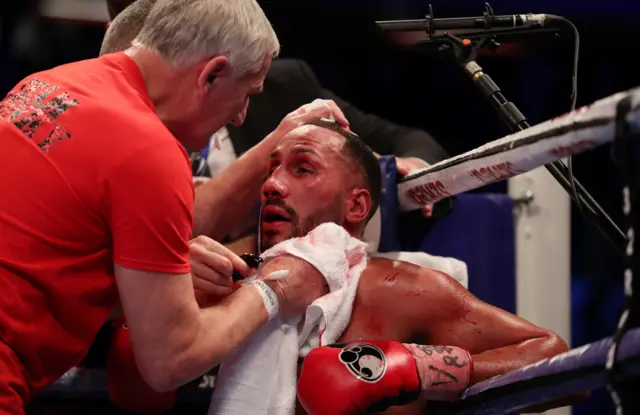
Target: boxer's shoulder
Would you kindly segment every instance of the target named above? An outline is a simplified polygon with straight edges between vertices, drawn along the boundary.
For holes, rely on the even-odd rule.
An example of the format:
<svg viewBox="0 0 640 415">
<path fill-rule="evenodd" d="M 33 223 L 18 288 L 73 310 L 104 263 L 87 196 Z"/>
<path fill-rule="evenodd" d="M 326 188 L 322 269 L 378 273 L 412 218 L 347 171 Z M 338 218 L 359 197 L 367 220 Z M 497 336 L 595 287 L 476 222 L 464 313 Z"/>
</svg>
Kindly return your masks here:
<svg viewBox="0 0 640 415">
<path fill-rule="evenodd" d="M 466 291 L 457 281 L 448 275 L 438 271 L 401 261 L 392 260 L 384 258 L 370 258 L 366 269 L 361 278 L 358 289 L 358 296 L 364 303 L 387 304 L 388 312 L 405 318 L 414 317 L 418 314 L 424 314 L 428 309 L 446 304 L 453 296 Z"/>
<path fill-rule="evenodd" d="M 383 293 L 401 293 L 412 292 L 419 288 L 428 288 L 432 289 L 436 287 L 459 285 L 452 277 L 439 271 L 402 261 L 383 258 L 369 258 L 366 269 L 363 273 L 363 277 L 360 283 L 364 288 L 374 290 L 379 290 Z"/>
</svg>

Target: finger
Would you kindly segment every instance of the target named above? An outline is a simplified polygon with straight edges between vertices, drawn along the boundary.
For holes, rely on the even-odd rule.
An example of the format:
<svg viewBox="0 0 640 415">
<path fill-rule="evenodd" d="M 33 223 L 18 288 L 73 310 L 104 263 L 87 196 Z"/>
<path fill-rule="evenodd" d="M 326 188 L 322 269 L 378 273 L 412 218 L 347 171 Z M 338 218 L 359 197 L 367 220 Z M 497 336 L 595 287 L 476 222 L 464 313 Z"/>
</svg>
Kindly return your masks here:
<svg viewBox="0 0 640 415">
<path fill-rule="evenodd" d="M 195 254 L 197 259 L 217 271 L 230 277 L 235 269 L 244 276 L 247 271 L 248 267 L 246 263 L 241 258 L 224 246 L 212 240 L 204 247 L 197 247 L 192 248 L 192 255 Z"/>
<path fill-rule="evenodd" d="M 334 101 L 317 99 L 312 102 L 312 103 L 305 105 L 295 112 L 294 117 L 298 124 L 304 123 L 313 119 L 320 118 L 326 118 L 331 117 L 343 127 L 348 127 L 349 123 L 342 111 Z"/>
<path fill-rule="evenodd" d="M 329 108 L 334 119 L 337 123 L 344 127 L 348 127 L 349 123 L 346 117 L 340 108 L 334 101 L 330 100 L 326 100 L 325 102 L 328 107 Z"/>
<path fill-rule="evenodd" d="M 252 270 L 246 262 L 239 256 L 232 251 L 225 247 L 224 246 L 225 252 L 221 254 L 223 255 L 231 262 L 233 269 L 239 273 L 242 277 L 247 278 L 252 274 Z"/>
<path fill-rule="evenodd" d="M 312 120 L 320 118 L 328 118 L 333 116 L 331 107 L 323 103 L 319 104 L 308 104 L 307 109 L 303 112 L 297 115 L 293 118 L 298 126 Z"/>
<path fill-rule="evenodd" d="M 376 158 L 381 158 L 382 156 L 378 153 L 374 151 L 373 153 Z"/>
<path fill-rule="evenodd" d="M 433 212 L 433 205 L 429 205 L 422 208 L 422 214 L 424 218 L 429 218 L 432 216 Z"/>
<path fill-rule="evenodd" d="M 215 253 L 224 257 L 230 261 L 233 269 L 231 272 L 234 270 L 238 271 L 244 278 L 248 277 L 251 273 L 251 269 L 241 257 L 236 254 L 227 247 L 220 243 L 214 240 L 208 238 L 205 242 L 207 250 Z"/>
<path fill-rule="evenodd" d="M 213 284 L 221 286 L 230 286 L 233 281 L 230 277 L 220 273 L 210 268 L 206 265 L 201 263 L 192 263 L 191 266 L 192 271 L 192 275 L 196 278 L 205 280 Z"/>
<path fill-rule="evenodd" d="M 203 265 L 211 270 L 211 271 L 231 278 L 233 271 L 233 267 L 230 260 L 223 256 L 208 250 L 201 246 L 196 246 L 191 248 L 190 253 L 190 262 L 192 266 L 198 266 Z"/>
<path fill-rule="evenodd" d="M 194 288 L 202 291 L 208 294 L 213 295 L 220 296 L 225 295 L 229 295 L 233 290 L 232 286 L 224 287 L 217 285 L 211 283 L 205 280 L 201 279 L 194 279 Z"/>
<path fill-rule="evenodd" d="M 396 168 L 398 174 L 404 176 L 408 174 L 409 173 L 409 169 L 402 165 L 397 165 Z"/>
</svg>

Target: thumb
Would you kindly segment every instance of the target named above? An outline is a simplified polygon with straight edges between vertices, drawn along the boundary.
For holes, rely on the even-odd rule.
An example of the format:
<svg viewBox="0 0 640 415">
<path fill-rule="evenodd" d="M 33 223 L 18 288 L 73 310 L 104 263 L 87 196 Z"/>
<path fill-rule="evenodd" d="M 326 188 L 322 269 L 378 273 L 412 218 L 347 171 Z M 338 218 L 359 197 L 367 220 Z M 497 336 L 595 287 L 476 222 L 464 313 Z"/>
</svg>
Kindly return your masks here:
<svg viewBox="0 0 640 415">
<path fill-rule="evenodd" d="M 408 174 L 409 173 L 409 169 L 403 165 L 397 165 L 396 168 L 398 174 L 403 176 Z"/>
</svg>

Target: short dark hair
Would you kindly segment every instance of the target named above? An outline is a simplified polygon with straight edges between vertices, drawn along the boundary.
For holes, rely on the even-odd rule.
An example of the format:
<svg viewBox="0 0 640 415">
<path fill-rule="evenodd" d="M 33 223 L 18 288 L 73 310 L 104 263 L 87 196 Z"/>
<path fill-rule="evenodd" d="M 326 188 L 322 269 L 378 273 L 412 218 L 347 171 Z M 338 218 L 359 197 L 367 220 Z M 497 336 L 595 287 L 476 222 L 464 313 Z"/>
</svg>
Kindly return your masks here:
<svg viewBox="0 0 640 415">
<path fill-rule="evenodd" d="M 112 21 L 106 33 L 101 46 L 100 55 L 124 51 L 130 47 L 132 42 L 140 32 L 153 7 L 157 0 L 136 0 L 123 9 L 116 11 L 110 12 Z M 118 6 L 124 6 L 126 2 L 119 2 Z"/>
<path fill-rule="evenodd" d="M 358 135 L 344 129 L 339 123 L 324 119 L 317 119 L 305 123 L 305 125 L 312 125 L 331 130 L 337 133 L 346 139 L 343 151 L 355 164 L 358 168 L 360 173 L 371 196 L 372 204 L 367 220 L 371 219 L 378 207 L 380 201 L 382 184 L 381 170 L 377 159 L 372 150 Z"/>
</svg>

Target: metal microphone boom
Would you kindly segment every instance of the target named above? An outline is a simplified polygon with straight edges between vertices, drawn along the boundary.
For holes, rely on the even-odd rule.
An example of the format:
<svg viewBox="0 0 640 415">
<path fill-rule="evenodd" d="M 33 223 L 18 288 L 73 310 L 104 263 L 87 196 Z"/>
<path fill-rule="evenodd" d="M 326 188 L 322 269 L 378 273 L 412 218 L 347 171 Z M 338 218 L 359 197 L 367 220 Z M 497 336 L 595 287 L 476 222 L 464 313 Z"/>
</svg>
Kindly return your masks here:
<svg viewBox="0 0 640 415">
<path fill-rule="evenodd" d="M 424 30 L 429 39 L 415 43 L 437 44 L 439 49 L 445 48 L 452 50 L 459 65 L 468 75 L 481 92 L 492 104 L 508 127 L 514 132 L 531 127 L 526 118 L 513 103 L 507 100 L 497 85 L 475 60 L 479 49 L 485 48 L 496 49 L 501 45 L 496 40 L 499 33 L 506 34 L 513 31 L 521 33 L 529 31 L 540 32 L 548 21 L 564 22 L 573 28 L 576 39 L 576 52 L 578 35 L 577 30 L 572 24 L 562 17 L 550 15 L 524 15 L 502 16 L 494 16 L 490 5 L 486 3 L 483 18 L 434 19 L 431 4 L 426 19 L 417 20 L 385 21 L 375 22 L 381 30 L 403 31 Z M 627 237 L 579 182 L 574 178 L 570 169 L 560 160 L 544 166 L 569 194 L 571 198 L 578 206 L 588 221 L 592 223 L 613 245 L 619 253 L 623 255 L 628 241 Z M 439 35 L 434 32 L 447 26 L 451 28 L 462 29 L 466 28 L 474 29 L 473 36 L 465 37 L 461 34 L 455 35 L 445 32 Z M 515 24 L 509 28 L 503 28 L 509 18 Z M 502 29 L 493 29 L 494 22 L 503 25 Z M 578 74 L 574 74 L 574 95 L 575 93 L 575 79 Z"/>
</svg>

